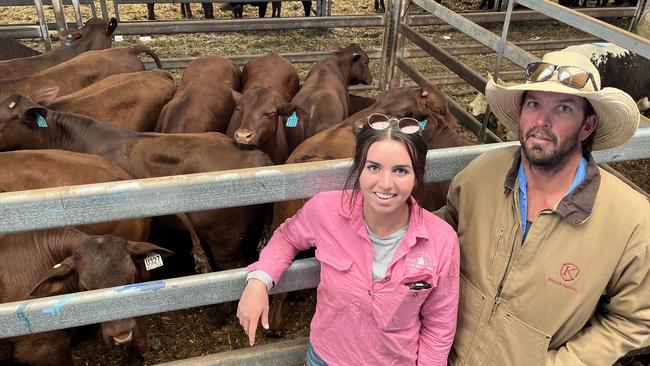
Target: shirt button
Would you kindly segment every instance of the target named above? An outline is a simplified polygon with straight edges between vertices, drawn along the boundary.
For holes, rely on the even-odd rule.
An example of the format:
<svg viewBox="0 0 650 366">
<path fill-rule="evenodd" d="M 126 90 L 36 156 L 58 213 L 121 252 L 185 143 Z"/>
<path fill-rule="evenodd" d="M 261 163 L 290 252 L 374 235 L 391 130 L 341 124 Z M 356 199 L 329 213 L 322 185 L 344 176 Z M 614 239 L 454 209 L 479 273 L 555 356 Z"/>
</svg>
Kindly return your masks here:
<svg viewBox="0 0 650 366">
<path fill-rule="evenodd" d="M 390 276 L 386 276 L 384 279 L 384 281 L 389 281 L 390 280 Z"/>
<path fill-rule="evenodd" d="M 372 296 L 372 294 L 371 290 L 368 290 L 368 295 L 371 296 Z"/>
</svg>

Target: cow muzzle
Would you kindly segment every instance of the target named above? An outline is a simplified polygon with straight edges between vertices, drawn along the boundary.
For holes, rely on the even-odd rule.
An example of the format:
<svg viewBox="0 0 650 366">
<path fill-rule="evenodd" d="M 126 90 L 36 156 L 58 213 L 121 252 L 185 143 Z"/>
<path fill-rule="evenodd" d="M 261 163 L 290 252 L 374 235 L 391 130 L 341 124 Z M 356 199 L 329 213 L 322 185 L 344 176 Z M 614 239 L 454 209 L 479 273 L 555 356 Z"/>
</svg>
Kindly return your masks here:
<svg viewBox="0 0 650 366">
<path fill-rule="evenodd" d="M 133 332 L 131 331 L 127 331 L 129 332 L 124 332 L 116 336 L 112 337 L 113 341 L 116 346 L 120 346 L 128 343 L 132 340 L 133 336 Z"/>
<path fill-rule="evenodd" d="M 247 129 L 237 129 L 234 134 L 234 141 L 238 146 L 245 147 L 249 147 L 253 148 L 256 146 L 256 142 L 254 141 L 253 140 L 254 135 L 252 131 Z"/>
</svg>

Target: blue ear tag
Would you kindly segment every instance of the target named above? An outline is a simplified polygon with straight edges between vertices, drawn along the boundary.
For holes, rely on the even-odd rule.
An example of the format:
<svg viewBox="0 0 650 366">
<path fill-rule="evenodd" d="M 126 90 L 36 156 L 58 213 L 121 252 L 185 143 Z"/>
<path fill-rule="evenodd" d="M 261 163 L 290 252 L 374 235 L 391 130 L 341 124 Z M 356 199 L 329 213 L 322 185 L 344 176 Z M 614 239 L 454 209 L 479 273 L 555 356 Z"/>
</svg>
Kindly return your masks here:
<svg viewBox="0 0 650 366">
<path fill-rule="evenodd" d="M 70 46 L 73 44 L 70 42 L 66 42 L 65 44 L 66 46 Z"/>
<path fill-rule="evenodd" d="M 48 126 L 46 120 L 42 115 L 37 113 L 36 116 L 37 123 L 39 127 L 43 128 L 47 128 Z"/>
<path fill-rule="evenodd" d="M 286 122 L 286 127 L 296 127 L 299 121 L 295 111 L 294 111 L 290 117 L 289 116 Z"/>
<path fill-rule="evenodd" d="M 418 122 L 420 126 L 421 129 L 424 130 L 428 122 L 427 119 L 424 119 Z"/>
</svg>

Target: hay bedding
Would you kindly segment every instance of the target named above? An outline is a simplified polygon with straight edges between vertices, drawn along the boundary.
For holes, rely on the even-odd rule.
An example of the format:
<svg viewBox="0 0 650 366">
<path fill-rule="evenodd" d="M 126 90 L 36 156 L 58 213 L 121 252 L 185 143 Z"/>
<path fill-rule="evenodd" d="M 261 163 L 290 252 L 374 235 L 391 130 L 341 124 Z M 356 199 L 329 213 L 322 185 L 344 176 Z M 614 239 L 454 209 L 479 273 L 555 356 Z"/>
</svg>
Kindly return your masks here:
<svg viewBox="0 0 650 366">
<path fill-rule="evenodd" d="M 190 35 L 155 35 L 147 44 L 165 58 L 209 55 L 250 54 L 270 52 L 300 52 L 324 50 L 324 42 L 337 42 L 343 46 L 355 41 L 367 49 L 381 48 L 382 39 L 380 30 L 371 28 L 343 28 L 337 29 L 270 31 L 231 33 L 210 33 Z M 247 347 L 247 339 L 233 315 L 224 326 L 216 327 L 210 323 L 210 308 L 196 308 L 149 316 L 150 351 L 145 355 L 145 364 L 149 365 L 158 363 Z M 286 331 L 281 340 L 291 339 L 308 335 L 309 322 L 314 310 L 314 289 L 291 294 L 285 308 Z M 569 31 L 572 38 L 581 38 L 589 36 L 574 29 L 550 21 L 525 24 L 514 24 L 511 28 L 509 39 L 518 41 L 564 39 Z M 79 344 L 74 349 L 75 365 L 123 365 L 125 351 L 105 346 L 98 335 Z M 448 26 L 420 27 L 420 31 L 442 46 L 462 45 L 476 43 L 468 37 Z M 614 164 L 614 167 L 645 190 L 650 192 L 650 160 Z M 333 15 L 374 14 L 374 0 L 333 0 Z M 36 14 L 32 7 L 0 7 L 0 18 L 4 24 L 26 24 L 36 22 Z M 444 91 L 462 105 L 466 105 L 476 96 L 476 91 L 467 85 L 443 86 Z M 492 55 L 471 55 L 459 57 L 467 64 L 484 73 L 493 70 L 496 57 Z M 431 58 L 411 60 L 418 70 L 428 75 L 453 75 L 450 71 Z M 146 5 L 120 5 L 120 16 L 124 21 L 146 20 Z M 158 19 L 171 20 L 182 19 L 178 4 L 157 4 L 155 10 Z M 443 4 L 457 11 L 472 10 L 478 8 L 479 0 L 443 0 Z M 301 16 L 303 12 L 301 2 L 283 3 L 282 13 L 284 17 Z M 130 36 L 114 46 L 129 45 L 141 42 L 138 36 Z M 231 14 L 220 10 L 219 4 L 215 4 L 215 18 L 228 20 Z M 257 7 L 246 6 L 244 17 L 257 17 Z M 258 344 L 273 342 L 279 339 L 259 334 L 257 340 Z M 493 24 L 484 26 L 496 34 L 500 34 L 501 24 Z M 195 18 L 202 18 L 200 4 L 192 4 Z M 310 65 L 298 65 L 299 71 L 304 79 Z M 32 47 L 43 50 L 42 41 L 27 41 Z M 90 18 L 90 10 L 86 7 L 81 7 L 84 19 Z M 46 16 L 50 22 L 54 18 L 50 7 L 46 7 Z M 379 67 L 378 62 L 374 61 L 370 63 L 376 77 Z M 612 20 L 615 24 L 625 28 L 628 24 L 622 20 Z M 513 64 L 505 61 L 504 70 L 516 69 Z M 72 9 L 67 7 L 67 19 L 74 19 Z M 108 7 L 110 12 L 114 4 L 109 0 Z M 378 92 L 371 91 L 364 94 L 372 95 Z M 179 81 L 180 71 L 174 74 Z"/>
</svg>

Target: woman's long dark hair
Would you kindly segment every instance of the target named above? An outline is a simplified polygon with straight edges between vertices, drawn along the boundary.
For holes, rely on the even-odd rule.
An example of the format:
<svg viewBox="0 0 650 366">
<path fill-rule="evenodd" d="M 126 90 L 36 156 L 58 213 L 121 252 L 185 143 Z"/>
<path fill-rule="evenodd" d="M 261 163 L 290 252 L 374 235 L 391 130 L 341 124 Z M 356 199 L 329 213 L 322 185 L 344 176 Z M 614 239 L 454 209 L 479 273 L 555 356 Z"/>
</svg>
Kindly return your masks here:
<svg viewBox="0 0 650 366">
<path fill-rule="evenodd" d="M 359 178 L 366 162 L 368 151 L 371 145 L 378 141 L 389 139 L 397 141 L 401 143 L 406 147 L 414 170 L 415 178 L 415 185 L 411 194 L 414 197 L 419 197 L 424 183 L 424 177 L 428 147 L 421 133 L 406 134 L 402 132 L 394 125 L 382 130 L 375 129 L 366 124 L 357 134 L 357 141 L 352 165 L 345 183 L 345 188 L 353 191 L 349 198 L 350 209 L 352 210 L 356 194 L 360 191 Z"/>
</svg>

